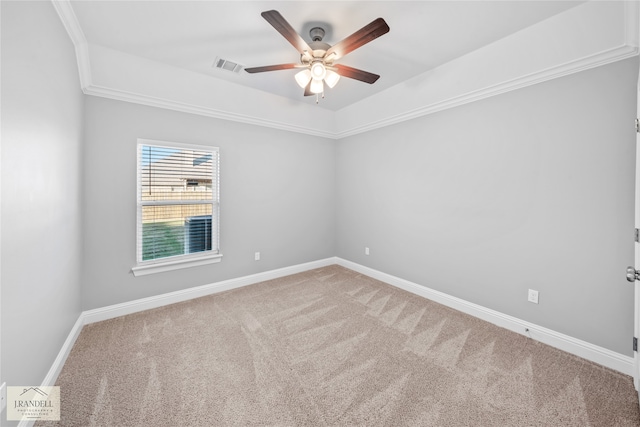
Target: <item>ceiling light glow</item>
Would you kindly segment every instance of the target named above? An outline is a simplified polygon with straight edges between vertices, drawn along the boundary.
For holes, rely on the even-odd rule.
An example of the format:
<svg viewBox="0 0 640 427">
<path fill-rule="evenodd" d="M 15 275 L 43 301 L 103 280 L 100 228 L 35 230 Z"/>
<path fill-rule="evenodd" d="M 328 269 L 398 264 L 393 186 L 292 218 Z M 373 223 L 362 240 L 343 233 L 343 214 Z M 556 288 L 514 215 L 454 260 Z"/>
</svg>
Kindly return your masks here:
<svg viewBox="0 0 640 427">
<path fill-rule="evenodd" d="M 339 74 L 331 70 L 326 70 L 326 76 L 324 80 L 330 88 L 333 88 L 338 82 L 340 78 Z"/>
<path fill-rule="evenodd" d="M 312 79 L 311 72 L 309 69 L 305 69 L 299 72 L 294 76 L 297 83 L 300 87 L 304 89 L 309 83 Z"/>
<path fill-rule="evenodd" d="M 324 85 L 322 80 L 316 79 L 315 78 L 311 80 L 310 89 L 310 91 L 315 94 L 319 94 L 323 92 L 324 92 Z"/>
<path fill-rule="evenodd" d="M 313 79 L 316 80 L 320 80 L 320 81 L 324 79 L 326 75 L 326 70 L 324 65 L 320 62 L 316 62 L 312 64 L 311 69 L 311 74 Z"/>
</svg>

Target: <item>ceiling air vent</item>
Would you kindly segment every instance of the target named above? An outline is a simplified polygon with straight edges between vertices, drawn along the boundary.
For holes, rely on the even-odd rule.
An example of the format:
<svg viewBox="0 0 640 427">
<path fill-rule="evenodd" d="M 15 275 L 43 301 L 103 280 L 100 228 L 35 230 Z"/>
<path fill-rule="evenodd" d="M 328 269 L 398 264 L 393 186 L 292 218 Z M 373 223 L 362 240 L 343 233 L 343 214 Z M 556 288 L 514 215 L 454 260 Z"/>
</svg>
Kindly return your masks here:
<svg viewBox="0 0 640 427">
<path fill-rule="evenodd" d="M 243 68 L 243 66 L 234 62 L 217 57 L 216 58 L 214 63 L 214 67 L 220 69 L 233 72 L 235 73 L 239 73 Z"/>
</svg>

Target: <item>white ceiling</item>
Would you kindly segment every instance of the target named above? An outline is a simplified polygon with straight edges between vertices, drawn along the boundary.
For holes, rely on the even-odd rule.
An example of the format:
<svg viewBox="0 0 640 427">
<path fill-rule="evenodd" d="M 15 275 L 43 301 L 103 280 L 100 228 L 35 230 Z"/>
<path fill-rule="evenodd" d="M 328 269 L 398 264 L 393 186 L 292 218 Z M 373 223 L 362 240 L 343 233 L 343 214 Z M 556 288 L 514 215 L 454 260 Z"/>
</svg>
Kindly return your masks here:
<svg viewBox="0 0 640 427">
<path fill-rule="evenodd" d="M 88 44 L 107 48 L 193 72 L 217 81 L 226 81 L 253 88 L 319 108 L 337 111 L 413 78 L 583 3 L 578 1 L 225 1 L 72 1 L 71 6 Z M 283 37 L 260 16 L 261 11 L 277 9 L 305 40 L 309 41 L 308 29 L 321 22 L 327 31 L 324 41 L 332 45 L 379 17 L 384 18 L 390 27 L 390 32 L 344 57 L 339 63 L 382 75 L 374 85 L 344 78 L 315 106 L 315 97 L 304 97 L 293 79 L 295 69 L 257 74 L 242 72 L 236 74 L 213 67 L 216 56 L 248 67 L 297 62 L 300 55 Z"/>
</svg>

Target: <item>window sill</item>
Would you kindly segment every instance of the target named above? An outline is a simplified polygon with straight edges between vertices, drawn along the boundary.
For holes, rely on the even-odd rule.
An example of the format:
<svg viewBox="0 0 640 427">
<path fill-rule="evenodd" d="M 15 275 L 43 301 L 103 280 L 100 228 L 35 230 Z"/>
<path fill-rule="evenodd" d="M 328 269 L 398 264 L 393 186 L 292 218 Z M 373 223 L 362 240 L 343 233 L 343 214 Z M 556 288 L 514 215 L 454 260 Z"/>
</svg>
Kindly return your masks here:
<svg viewBox="0 0 640 427">
<path fill-rule="evenodd" d="M 222 254 L 215 254 L 213 255 L 203 256 L 195 258 L 191 258 L 167 261 L 148 264 L 143 264 L 135 266 L 131 269 L 135 277 L 140 276 L 164 272 L 180 269 L 221 262 Z"/>
</svg>

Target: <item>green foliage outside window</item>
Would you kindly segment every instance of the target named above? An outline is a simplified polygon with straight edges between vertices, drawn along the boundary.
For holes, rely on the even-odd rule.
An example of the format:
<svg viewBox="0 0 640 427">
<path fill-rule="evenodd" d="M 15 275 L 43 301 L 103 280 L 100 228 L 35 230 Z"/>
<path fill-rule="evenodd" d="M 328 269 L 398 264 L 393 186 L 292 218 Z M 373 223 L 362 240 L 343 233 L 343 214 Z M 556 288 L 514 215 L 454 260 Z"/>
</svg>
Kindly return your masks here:
<svg viewBox="0 0 640 427">
<path fill-rule="evenodd" d="M 174 256 L 185 254 L 184 245 L 184 241 L 185 229 L 184 225 L 174 222 L 158 222 L 156 223 L 147 223 L 143 224 L 143 260 L 149 260 Z"/>
</svg>

